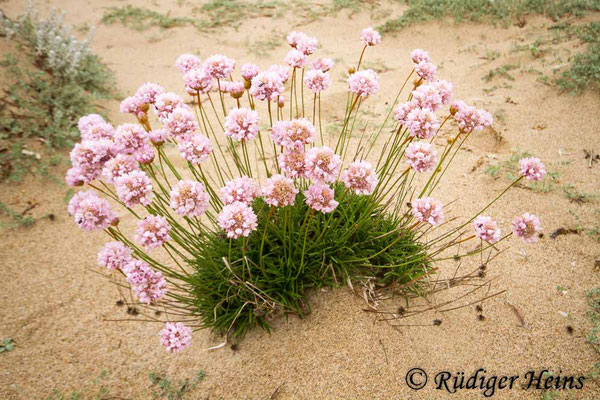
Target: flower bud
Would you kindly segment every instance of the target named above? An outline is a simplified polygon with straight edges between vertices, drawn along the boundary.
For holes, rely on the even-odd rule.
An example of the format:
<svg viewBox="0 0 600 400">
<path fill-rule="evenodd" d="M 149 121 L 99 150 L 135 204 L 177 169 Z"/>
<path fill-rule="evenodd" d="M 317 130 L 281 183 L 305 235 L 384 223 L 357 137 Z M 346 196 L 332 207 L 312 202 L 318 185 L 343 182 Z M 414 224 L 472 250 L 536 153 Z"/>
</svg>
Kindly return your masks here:
<svg viewBox="0 0 600 400">
<path fill-rule="evenodd" d="M 354 67 L 350 67 L 348 70 L 348 74 L 351 75 L 355 73 L 356 72 L 356 68 Z"/>
</svg>

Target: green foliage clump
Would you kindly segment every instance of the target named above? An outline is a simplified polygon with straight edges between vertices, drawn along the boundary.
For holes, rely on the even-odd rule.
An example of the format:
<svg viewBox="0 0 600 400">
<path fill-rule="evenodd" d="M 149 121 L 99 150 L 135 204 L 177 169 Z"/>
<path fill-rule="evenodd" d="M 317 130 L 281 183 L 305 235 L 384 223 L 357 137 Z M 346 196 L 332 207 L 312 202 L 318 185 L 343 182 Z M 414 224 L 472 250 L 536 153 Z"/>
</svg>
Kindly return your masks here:
<svg viewBox="0 0 600 400">
<path fill-rule="evenodd" d="M 178 400 L 183 398 L 186 394 L 191 392 L 205 377 L 205 372 L 201 370 L 197 372 L 196 376 L 191 380 L 187 378 L 184 380 L 178 380 L 175 384 L 167 375 L 154 372 L 149 373 L 149 377 L 152 387 L 159 390 L 153 390 L 153 399 L 159 399 Z"/>
<path fill-rule="evenodd" d="M 577 35 L 583 42 L 588 44 L 587 50 L 582 53 L 575 56 L 567 70 L 562 72 L 556 80 L 556 82 L 561 89 L 571 92 L 579 92 L 587 88 L 591 88 L 600 92 L 600 22 L 592 22 L 577 29 Z"/>
<path fill-rule="evenodd" d="M 3 91 L 0 101 L 0 179 L 19 180 L 35 164 L 42 173 L 48 162 L 56 163 L 55 157 L 41 162 L 41 154 L 26 149 L 28 145 L 38 145 L 30 139 L 37 139 L 43 148 L 50 152 L 56 148 L 71 146 L 78 135 L 75 122 L 83 115 L 98 111 L 93 102 L 100 98 L 108 97 L 115 87 L 112 74 L 88 46 L 88 39 L 81 41 L 74 37 L 70 27 L 63 25 L 63 15 L 53 11 L 47 20 L 40 20 L 35 9 L 31 6 L 26 13 L 14 20 L 0 14 L 0 36 L 6 37 L 16 50 L 14 54 L 6 54 L 0 62 L 0 66 L 9 84 Z"/>
<path fill-rule="evenodd" d="M 156 26 L 165 29 L 182 26 L 195 23 L 195 19 L 188 17 L 171 17 L 170 13 L 164 14 L 145 8 L 135 6 L 129 5 L 118 7 L 109 7 L 102 17 L 101 22 L 108 25 L 118 23 L 136 30 L 145 30 L 151 27 Z"/>
</svg>

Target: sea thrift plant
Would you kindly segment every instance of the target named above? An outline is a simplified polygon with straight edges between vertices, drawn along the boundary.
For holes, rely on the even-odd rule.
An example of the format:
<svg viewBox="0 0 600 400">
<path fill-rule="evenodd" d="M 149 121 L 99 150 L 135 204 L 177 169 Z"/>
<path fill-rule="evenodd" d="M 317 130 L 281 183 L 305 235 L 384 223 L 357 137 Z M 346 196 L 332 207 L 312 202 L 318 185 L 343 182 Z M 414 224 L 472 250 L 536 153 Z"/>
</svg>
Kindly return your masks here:
<svg viewBox="0 0 600 400">
<path fill-rule="evenodd" d="M 228 337 L 241 337 L 253 326 L 269 329 L 269 321 L 277 314 L 304 316 L 310 309 L 310 290 L 347 284 L 364 297 L 373 311 L 377 309 L 384 290 L 399 295 L 424 293 L 436 279 L 429 279 L 442 260 L 462 260 L 478 254 L 477 265 L 487 264 L 507 238 L 514 235 L 526 242 L 537 241 L 541 227 L 539 218 L 519 208 L 512 222 L 490 217 L 495 203 L 522 179 L 541 180 L 547 171 L 539 158 L 527 158 L 520 161 L 520 176 L 494 198 L 475 199 L 482 207 L 472 216 L 455 215 L 449 200 L 434 193 L 466 140 L 493 124 L 491 114 L 453 97 L 453 83 L 440 78 L 431 55 L 419 48 L 404 56 L 412 69 L 406 80 L 388 76 L 385 84 L 397 91 L 383 120 L 360 131 L 355 121 L 365 107 L 377 107 L 372 98 L 378 95 L 380 82 L 377 72 L 362 67 L 364 57 L 379 50 L 381 35 L 370 26 L 356 37 L 357 62 L 343 68 L 348 74 L 340 88 L 346 92 L 346 107 L 324 116 L 322 104 L 335 84 L 332 59 L 318 57 L 318 39 L 297 31 L 286 36 L 291 49 L 275 64 L 262 69 L 248 62 L 236 70 L 237 61 L 223 55 L 182 55 L 173 62 L 181 74 L 181 85 L 170 90 L 148 81 L 120 105 L 132 121 L 115 127 L 95 113 L 79 119 L 82 141 L 73 148 L 66 182 L 80 189 L 70 201 L 67 210 L 81 230 L 104 230 L 110 241 L 98 252 L 98 263 L 116 284 L 131 289 L 130 300 L 161 313 L 143 313 L 147 321 L 164 323 L 159 340 L 170 353 L 189 347 L 193 329 L 209 328 Z"/>
</svg>

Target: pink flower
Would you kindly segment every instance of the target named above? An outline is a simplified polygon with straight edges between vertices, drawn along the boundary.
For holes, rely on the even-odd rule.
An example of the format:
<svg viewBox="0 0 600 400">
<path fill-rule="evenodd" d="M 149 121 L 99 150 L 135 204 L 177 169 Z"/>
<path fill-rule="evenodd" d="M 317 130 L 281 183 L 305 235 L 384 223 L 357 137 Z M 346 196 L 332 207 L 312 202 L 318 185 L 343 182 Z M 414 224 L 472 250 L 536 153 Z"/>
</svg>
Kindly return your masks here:
<svg viewBox="0 0 600 400">
<path fill-rule="evenodd" d="M 169 132 L 165 129 L 156 129 L 147 133 L 148 138 L 151 143 L 156 146 L 160 146 L 166 142 L 168 138 L 169 134 Z"/>
<path fill-rule="evenodd" d="M 77 123 L 78 129 L 82 135 L 91 127 L 99 123 L 101 123 L 105 122 L 104 118 L 101 116 L 97 114 L 89 114 L 80 118 Z"/>
<path fill-rule="evenodd" d="M 432 63 L 428 61 L 422 61 L 415 65 L 415 72 L 422 78 L 427 81 L 432 81 L 436 79 L 437 73 L 437 67 Z"/>
<path fill-rule="evenodd" d="M 410 56 L 414 63 L 417 64 L 423 61 L 430 62 L 431 60 L 429 54 L 425 51 L 421 49 L 416 49 L 412 51 Z"/>
<path fill-rule="evenodd" d="M 162 121 L 168 117 L 176 108 L 181 107 L 187 107 L 184 102 L 179 96 L 171 92 L 167 92 L 162 94 L 157 95 L 155 101 L 154 105 L 156 114 Z"/>
<path fill-rule="evenodd" d="M 323 147 L 314 147 L 307 151 L 306 156 L 306 176 L 315 181 L 323 181 L 327 183 L 331 183 L 335 181 L 340 171 L 342 160 L 331 148 L 325 146 Z"/>
<path fill-rule="evenodd" d="M 134 153 L 148 143 L 148 137 L 146 132 L 142 126 L 137 124 L 126 123 L 117 127 L 114 137 L 115 146 L 118 153 L 132 154 Z"/>
<path fill-rule="evenodd" d="M 406 117 L 405 125 L 408 129 L 411 137 L 417 137 L 420 139 L 430 139 L 434 137 L 440 127 L 440 124 L 435 114 L 432 110 L 425 108 L 414 108 Z"/>
<path fill-rule="evenodd" d="M 178 145 L 178 149 L 184 159 L 195 165 L 199 164 L 203 161 L 208 158 L 212 150 L 212 147 L 209 139 L 205 136 L 201 134 L 193 134 L 182 136 Z"/>
<path fill-rule="evenodd" d="M 180 139 L 184 136 L 193 134 L 198 128 L 194 114 L 189 108 L 177 107 L 163 122 L 165 127 L 173 137 Z"/>
<path fill-rule="evenodd" d="M 96 114 L 91 114 L 81 118 L 78 122 L 78 129 L 79 129 L 82 141 L 89 140 L 112 139 L 114 133 L 114 129 L 112 125 L 102 119 L 102 117 Z"/>
<path fill-rule="evenodd" d="M 327 72 L 332 69 L 335 63 L 334 62 L 331 58 L 317 58 L 311 63 L 311 67 L 316 70 L 319 70 L 323 72 Z"/>
<path fill-rule="evenodd" d="M 334 191 L 328 186 L 322 183 L 318 182 L 313 184 L 304 192 L 306 204 L 313 209 L 325 213 L 331 213 L 339 204 L 334 198 Z"/>
<path fill-rule="evenodd" d="M 182 54 L 176 59 L 175 65 L 181 74 L 185 74 L 192 69 L 201 67 L 201 59 L 193 54 Z"/>
<path fill-rule="evenodd" d="M 361 33 L 361 39 L 362 43 L 366 46 L 374 46 L 380 43 L 381 41 L 381 37 L 380 33 L 371 27 L 366 27 L 368 28 L 363 29 Z"/>
<path fill-rule="evenodd" d="M 209 92 L 213 87 L 213 77 L 204 70 L 199 68 L 189 70 L 183 77 L 186 89 L 190 89 L 194 92 L 199 92 L 205 94 Z"/>
<path fill-rule="evenodd" d="M 283 152 L 278 155 L 278 164 L 284 174 L 291 178 L 300 178 L 305 176 L 305 154 L 303 146 L 298 144 L 294 144 L 284 148 Z"/>
<path fill-rule="evenodd" d="M 272 138 L 276 145 L 287 147 L 296 144 L 306 144 L 314 142 L 315 129 L 311 122 L 304 118 L 299 119 L 293 119 L 289 121 L 279 121 L 274 124 L 272 130 Z"/>
<path fill-rule="evenodd" d="M 151 180 L 143 171 L 135 170 L 129 173 L 114 179 L 116 193 L 120 201 L 130 208 L 140 203 L 145 206 L 149 205 L 154 197 L 154 192 L 153 194 Z"/>
<path fill-rule="evenodd" d="M 284 92 L 285 88 L 281 77 L 278 73 L 271 71 L 258 73 L 251 81 L 250 94 L 259 100 L 277 101 L 278 96 Z"/>
<path fill-rule="evenodd" d="M 410 101 L 405 103 L 398 104 L 394 109 L 394 119 L 398 121 L 401 125 L 405 126 L 407 122 L 407 118 L 411 111 L 415 109 L 420 108 L 415 100 Z"/>
<path fill-rule="evenodd" d="M 77 192 L 69 202 L 68 207 L 68 212 L 73 218 L 76 224 L 83 230 L 90 230 L 105 229 L 118 222 L 118 217 L 106 200 L 102 199 L 93 191 Z"/>
<path fill-rule="evenodd" d="M 97 258 L 99 266 L 113 269 L 122 270 L 128 263 L 132 261 L 132 249 L 128 247 L 121 242 L 117 241 L 113 241 L 106 243 L 105 247 L 99 252 Z"/>
<path fill-rule="evenodd" d="M 165 89 L 161 86 L 155 83 L 147 82 L 139 87 L 135 94 L 135 96 L 142 102 L 146 104 L 154 104 L 157 96 L 164 93 Z"/>
<path fill-rule="evenodd" d="M 133 156 L 125 154 L 119 154 L 108 161 L 105 165 L 102 171 L 102 174 L 105 180 L 109 183 L 113 183 L 115 179 L 121 176 L 138 169 L 139 166 L 137 161 Z"/>
<path fill-rule="evenodd" d="M 410 143 L 405 152 L 406 161 L 416 172 L 426 172 L 432 169 L 437 162 L 436 157 L 437 153 L 436 152 L 429 143 L 421 141 Z"/>
<path fill-rule="evenodd" d="M 421 108 L 427 108 L 435 111 L 441 108 L 443 104 L 442 96 L 438 90 L 437 86 L 433 84 L 426 84 L 418 86 L 418 88 L 412 91 L 413 98 L 417 105 Z"/>
<path fill-rule="evenodd" d="M 520 169 L 520 173 L 527 179 L 535 181 L 541 181 L 546 174 L 546 170 L 544 165 L 539 158 L 532 157 L 530 158 L 524 158 L 519 160 Z"/>
<path fill-rule="evenodd" d="M 358 195 L 369 195 L 374 191 L 378 183 L 378 180 L 375 172 L 369 162 L 358 160 L 360 161 L 353 161 L 342 174 L 341 179 L 347 188 L 351 189 Z"/>
<path fill-rule="evenodd" d="M 328 73 L 324 72 L 320 70 L 313 69 L 306 72 L 305 77 L 305 84 L 312 92 L 317 93 L 327 89 L 331 83 L 331 79 Z"/>
<path fill-rule="evenodd" d="M 144 246 L 147 251 L 148 251 L 154 248 L 161 247 L 164 243 L 170 239 L 169 235 L 171 228 L 165 217 L 161 216 L 150 215 L 137 223 L 135 239 L 138 243 Z"/>
<path fill-rule="evenodd" d="M 512 222 L 513 233 L 520 238 L 526 242 L 537 242 L 538 233 L 542 230 L 541 226 L 540 221 L 536 216 L 528 213 L 524 213 L 523 215 L 515 218 Z"/>
<path fill-rule="evenodd" d="M 192 329 L 180 322 L 176 323 L 167 322 L 165 328 L 160 333 L 160 341 L 163 346 L 165 346 L 167 352 L 179 352 L 191 345 L 191 337 Z"/>
<path fill-rule="evenodd" d="M 106 162 L 115 154 L 113 141 L 105 139 L 99 140 L 87 140 L 76 144 L 70 153 L 70 159 L 73 167 L 77 168 L 80 174 L 81 179 L 85 184 L 97 178 L 100 174 Z"/>
<path fill-rule="evenodd" d="M 473 223 L 476 233 L 476 237 L 477 237 L 491 244 L 495 243 L 499 241 L 500 237 L 501 230 L 497 227 L 497 223 L 487 216 L 480 216 L 475 219 Z"/>
<path fill-rule="evenodd" d="M 257 217 L 251 207 L 244 203 L 240 202 L 236 202 L 224 206 L 222 210 L 217 217 L 217 221 L 220 227 L 225 231 L 228 238 L 236 239 L 242 236 L 247 237 L 252 231 L 256 230 L 257 224 Z"/>
<path fill-rule="evenodd" d="M 446 105 L 449 103 L 452 97 L 453 88 L 454 88 L 453 84 L 449 81 L 440 79 L 430 84 L 436 88 L 442 100 L 442 104 Z"/>
<path fill-rule="evenodd" d="M 210 198 L 206 191 L 205 185 L 197 181 L 187 180 L 181 180 L 170 190 L 170 206 L 174 209 L 176 213 L 182 216 L 192 216 L 199 217 L 207 211 L 209 207 Z"/>
<path fill-rule="evenodd" d="M 148 144 L 145 144 L 133 153 L 134 158 L 142 165 L 148 165 L 152 163 L 155 157 L 154 149 L 152 145 Z"/>
<path fill-rule="evenodd" d="M 291 75 L 289 66 L 285 65 L 280 65 L 274 64 L 276 65 L 271 65 L 267 70 L 267 72 L 276 74 L 280 79 L 282 83 L 283 84 L 284 84 L 289 80 L 290 76 Z"/>
<path fill-rule="evenodd" d="M 235 60 L 222 55 L 216 54 L 218 55 L 213 55 L 207 58 L 204 63 L 203 66 L 207 74 L 216 79 L 224 79 L 230 76 L 234 69 L 236 64 Z"/>
<path fill-rule="evenodd" d="M 262 190 L 262 196 L 268 205 L 278 207 L 282 207 L 295 204 L 294 203 L 296 195 L 299 191 L 294 185 L 293 180 L 284 176 L 279 174 L 274 174 L 266 182 Z"/>
<path fill-rule="evenodd" d="M 442 203 L 430 197 L 426 197 L 413 200 L 411 204 L 412 206 L 412 214 L 418 221 L 423 222 L 427 222 L 434 226 L 441 224 L 444 220 L 444 216 L 442 208 Z"/>
<path fill-rule="evenodd" d="M 225 130 L 225 135 L 237 141 L 247 141 L 255 138 L 259 130 L 258 121 L 258 112 L 244 108 L 233 108 L 225 118 L 224 126 Z"/>
<path fill-rule="evenodd" d="M 318 41 L 316 38 L 307 36 L 306 35 L 300 39 L 296 45 L 296 49 L 300 51 L 305 55 L 309 55 L 313 54 L 316 50 L 318 46 Z"/>
<path fill-rule="evenodd" d="M 366 97 L 370 95 L 375 94 L 379 90 L 378 77 L 376 72 L 370 69 L 357 71 L 348 78 L 349 90 L 354 93 L 362 97 Z"/>
<path fill-rule="evenodd" d="M 252 179 L 246 176 L 243 176 L 227 182 L 220 190 L 221 198 L 225 205 L 231 204 L 236 202 L 240 202 L 249 205 L 260 195 L 260 189 L 258 183 Z"/>
<path fill-rule="evenodd" d="M 147 104 L 140 98 L 136 96 L 131 96 L 124 99 L 120 104 L 120 113 L 128 113 L 132 114 L 138 118 L 140 118 L 144 116 L 146 112 L 147 108 Z"/>
<path fill-rule="evenodd" d="M 285 58 L 285 62 L 292 67 L 296 68 L 300 68 L 304 67 L 307 61 L 307 56 L 302 52 L 298 50 L 295 49 L 291 49 L 287 54 Z"/>
<path fill-rule="evenodd" d="M 260 71 L 259 67 L 253 64 L 249 63 L 245 64 L 241 67 L 241 74 L 244 80 L 249 81 L 251 81 Z"/>
<path fill-rule="evenodd" d="M 221 91 L 224 93 L 229 93 L 231 97 L 236 98 L 241 98 L 245 90 L 244 83 L 240 81 L 222 81 L 221 84 Z"/>
<path fill-rule="evenodd" d="M 71 167 L 67 172 L 65 178 L 66 183 L 70 186 L 82 186 L 86 181 L 90 181 L 87 178 L 84 170 L 78 167 Z"/>
<path fill-rule="evenodd" d="M 277 100 L 278 106 L 279 108 L 283 108 L 285 105 L 285 97 L 283 95 L 279 95 Z"/>
<path fill-rule="evenodd" d="M 140 260 L 134 259 L 125 266 L 124 271 L 126 275 L 126 279 L 135 295 L 141 303 L 150 304 L 160 300 L 166 293 L 166 281 L 160 272 L 157 272 L 151 269 L 147 263 Z"/>
<path fill-rule="evenodd" d="M 454 117 L 458 124 L 460 131 L 464 133 L 468 133 L 474 131 L 480 131 L 484 128 L 490 126 L 493 122 L 493 118 L 487 111 L 470 106 L 461 101 L 455 101 L 451 107 L 451 112 L 454 111 Z"/>
<path fill-rule="evenodd" d="M 307 35 L 301 32 L 296 31 L 292 31 L 292 32 L 288 34 L 287 39 L 288 42 L 291 47 L 296 48 L 299 42 L 303 40 L 307 37 Z"/>
</svg>

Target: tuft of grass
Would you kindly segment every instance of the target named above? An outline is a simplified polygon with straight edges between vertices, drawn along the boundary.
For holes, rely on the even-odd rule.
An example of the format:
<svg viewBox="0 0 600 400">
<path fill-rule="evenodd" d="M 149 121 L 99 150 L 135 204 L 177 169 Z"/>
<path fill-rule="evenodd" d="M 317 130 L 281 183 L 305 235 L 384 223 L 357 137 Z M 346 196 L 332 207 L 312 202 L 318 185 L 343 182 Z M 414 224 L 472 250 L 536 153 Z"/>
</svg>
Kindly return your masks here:
<svg viewBox="0 0 600 400">
<path fill-rule="evenodd" d="M 202 17 L 197 25 L 202 28 L 213 28 L 227 26 L 237 28 L 244 20 L 259 17 L 268 17 L 273 18 L 282 16 L 288 7 L 288 5 L 278 0 L 258 1 L 252 2 L 248 1 L 226 0 L 211 0 L 199 7 L 194 8 L 194 13 L 198 14 Z"/>
<path fill-rule="evenodd" d="M 600 92 L 600 22 L 592 22 L 582 27 L 579 27 L 576 32 L 581 41 L 587 44 L 587 49 L 582 53 L 578 54 L 571 60 L 571 64 L 566 71 L 562 71 L 555 81 L 558 87 L 565 91 L 576 93 L 582 91 L 588 87 Z"/>
<path fill-rule="evenodd" d="M 4 223 L 0 223 L 0 227 L 30 227 L 36 222 L 35 218 L 29 215 L 24 215 L 15 211 L 4 203 L 0 202 L 0 214 L 4 214 L 8 216 L 12 222 L 8 224 Z"/>
<path fill-rule="evenodd" d="M 153 389 L 153 399 L 160 399 L 177 400 L 182 399 L 184 395 L 192 391 L 205 377 L 205 372 L 201 370 L 197 372 L 196 376 L 192 379 L 187 378 L 184 380 L 179 380 L 175 383 L 165 374 L 152 372 L 148 375 Z"/>
<path fill-rule="evenodd" d="M 13 339 L 11 338 L 4 338 L 0 343 L 0 353 L 7 351 L 11 351 L 14 349 L 15 343 Z"/>
<path fill-rule="evenodd" d="M 100 21 L 107 25 L 118 23 L 136 30 L 145 30 L 154 26 L 166 29 L 183 26 L 196 23 L 195 19 L 188 17 L 171 17 L 170 13 L 164 14 L 142 7 L 133 6 L 129 4 L 121 7 L 109 7 L 104 13 Z"/>
<path fill-rule="evenodd" d="M 515 79 L 509 72 L 517 69 L 521 66 L 518 64 L 505 64 L 501 66 L 494 69 L 489 70 L 488 74 L 483 77 L 486 82 L 490 82 L 492 80 L 496 77 L 501 77 L 514 82 Z"/>
</svg>

